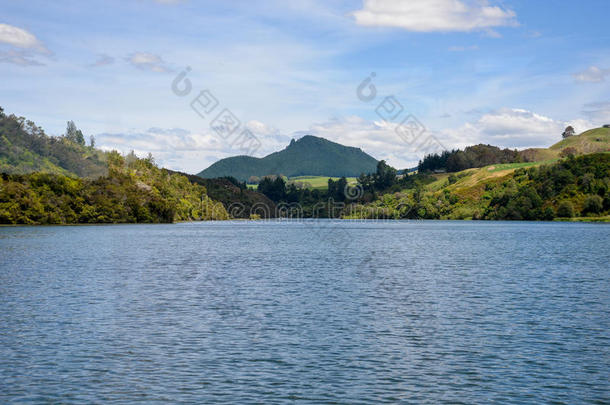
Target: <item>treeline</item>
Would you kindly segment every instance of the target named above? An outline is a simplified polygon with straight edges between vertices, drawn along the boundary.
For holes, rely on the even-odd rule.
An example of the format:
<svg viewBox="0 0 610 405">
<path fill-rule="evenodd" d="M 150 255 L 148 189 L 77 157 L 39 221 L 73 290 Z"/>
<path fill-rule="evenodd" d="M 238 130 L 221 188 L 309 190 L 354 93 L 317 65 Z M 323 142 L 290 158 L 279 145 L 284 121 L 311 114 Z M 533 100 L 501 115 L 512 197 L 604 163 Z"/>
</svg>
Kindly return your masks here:
<svg viewBox="0 0 610 405">
<path fill-rule="evenodd" d="M 228 214 L 222 204 L 213 201 L 207 196 L 205 187 L 191 183 L 187 178 L 156 167 L 152 159 L 139 159 L 132 155 L 124 157 L 117 152 L 110 152 L 107 157 L 108 163 L 108 175 L 92 179 L 77 178 L 51 173 L 11 174 L 3 173 L 0 177 L 0 224 L 66 224 L 89 223 L 170 223 L 175 221 L 221 219 L 228 219 Z"/>
<path fill-rule="evenodd" d="M 83 134 L 71 120 L 67 124 L 66 132 L 63 136 L 55 137 L 50 137 L 38 126 L 34 122 L 12 114 L 6 115 L 0 106 L 0 173 L 23 174 L 41 171 L 66 175 L 75 175 L 81 177 L 96 177 L 108 174 L 105 159 L 105 153 L 94 148 L 94 140 L 91 136 L 90 145 L 86 146 Z"/>
<path fill-rule="evenodd" d="M 517 150 L 505 149 L 501 149 L 495 146 L 481 144 L 467 147 L 463 151 L 458 149 L 443 152 L 439 154 L 432 154 L 425 156 L 423 160 L 419 161 L 418 168 L 418 172 L 430 172 L 437 171 L 456 172 L 471 168 L 476 168 L 496 164 L 521 162 L 521 156 Z"/>
<path fill-rule="evenodd" d="M 304 217 L 335 217 L 343 213 L 343 210 L 333 210 L 330 203 L 349 205 L 369 203 L 376 200 L 384 193 L 392 193 L 407 188 L 420 187 L 433 181 L 433 177 L 425 174 L 405 175 L 401 177 L 396 175 L 397 171 L 383 160 L 378 162 L 375 173 L 369 174 L 361 174 L 356 184 L 349 184 L 346 178 L 342 177 L 337 180 L 329 179 L 327 190 L 322 190 L 300 187 L 293 183 L 287 183 L 282 176 L 266 176 L 261 179 L 258 185 L 258 192 L 263 194 L 275 203 L 298 203 Z"/>
<path fill-rule="evenodd" d="M 247 188 L 246 183 L 240 181 L 235 178 L 230 176 L 213 179 L 202 178 L 196 175 L 191 175 L 178 172 L 168 171 L 172 173 L 180 174 L 186 177 L 193 183 L 203 185 L 206 189 L 208 196 L 215 201 L 222 203 L 232 218 L 239 219 L 248 219 L 252 217 L 252 214 L 259 214 L 260 217 L 271 218 L 275 217 L 276 206 L 272 201 L 263 194 Z M 257 212 L 263 209 L 268 215 Z"/>
</svg>

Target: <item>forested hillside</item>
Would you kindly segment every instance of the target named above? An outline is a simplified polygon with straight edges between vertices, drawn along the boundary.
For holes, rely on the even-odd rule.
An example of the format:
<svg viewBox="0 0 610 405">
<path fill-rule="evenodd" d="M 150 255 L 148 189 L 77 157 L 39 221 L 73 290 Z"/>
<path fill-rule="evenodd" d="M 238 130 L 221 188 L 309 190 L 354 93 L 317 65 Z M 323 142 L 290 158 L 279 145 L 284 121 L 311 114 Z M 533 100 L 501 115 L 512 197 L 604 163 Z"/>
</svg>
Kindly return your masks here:
<svg viewBox="0 0 610 405">
<path fill-rule="evenodd" d="M 479 169 L 471 169 L 457 173 L 431 176 L 423 174 L 412 175 L 409 186 L 397 192 L 385 194 L 369 204 L 355 204 L 348 206 L 343 216 L 350 218 L 396 218 L 419 219 L 486 219 L 509 220 L 552 220 L 556 218 L 607 218 L 610 214 L 610 153 L 595 153 L 576 157 L 570 156 L 556 163 L 526 167 L 501 167 L 491 166 Z"/>
<path fill-rule="evenodd" d="M 184 176 L 170 173 L 155 166 L 153 161 L 146 159 L 138 159 L 133 156 L 125 158 L 115 151 L 108 154 L 109 175 L 93 179 L 87 179 L 70 177 L 60 174 L 45 173 L 17 174 L 1 174 L 0 179 L 0 224 L 64 224 L 87 223 L 169 223 L 177 221 L 219 219 L 228 219 L 228 214 L 222 204 L 213 201 L 207 196 L 205 187 L 193 184 Z"/>
<path fill-rule="evenodd" d="M 65 136 L 49 137 L 34 123 L 13 115 L 6 115 L 0 108 L 0 224 L 45 224 L 167 222 L 191 220 L 228 219 L 228 214 L 223 205 L 210 199 L 204 186 L 191 183 L 186 177 L 157 167 L 152 157 L 140 160 L 132 153 L 125 157 L 116 152 L 103 152 L 85 144 L 83 134 L 69 121 Z"/>
<path fill-rule="evenodd" d="M 57 137 L 50 137 L 39 127 L 33 122 L 14 115 L 6 115 L 0 106 L 0 173 L 23 174 L 42 171 L 44 172 L 93 178 L 107 174 L 106 154 L 90 145 L 86 147 L 84 136 L 81 131 L 77 129 L 73 122 L 68 123 L 65 136 Z"/>
</svg>

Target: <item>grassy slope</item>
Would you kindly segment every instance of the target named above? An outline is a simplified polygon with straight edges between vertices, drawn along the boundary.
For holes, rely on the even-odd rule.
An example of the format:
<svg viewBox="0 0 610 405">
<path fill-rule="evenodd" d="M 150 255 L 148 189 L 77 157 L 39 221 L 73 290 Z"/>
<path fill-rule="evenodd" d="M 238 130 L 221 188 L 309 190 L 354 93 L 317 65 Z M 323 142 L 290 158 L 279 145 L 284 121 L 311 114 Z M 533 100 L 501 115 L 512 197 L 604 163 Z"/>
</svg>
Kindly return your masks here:
<svg viewBox="0 0 610 405">
<path fill-rule="evenodd" d="M 434 194 L 439 194 L 445 190 L 459 197 L 458 209 L 456 209 L 457 216 L 449 218 L 452 219 L 470 219 L 473 213 L 479 211 L 483 211 L 487 204 L 486 188 L 492 187 L 505 181 L 512 177 L 516 169 L 533 167 L 551 164 L 558 162 L 559 158 L 539 162 L 521 163 L 488 166 L 486 167 L 466 170 L 455 174 L 458 179 L 454 184 L 448 184 L 449 174 L 440 174 L 432 175 L 438 180 L 423 187 L 427 193 Z M 572 220 L 589 221 L 610 222 L 610 217 L 577 218 Z"/>
<path fill-rule="evenodd" d="M 314 189 L 325 190 L 328 188 L 328 180 L 331 179 L 335 181 L 339 180 L 339 177 L 315 176 L 298 176 L 289 178 L 289 182 L 299 182 L 307 184 L 310 187 Z M 347 177 L 348 184 L 355 184 L 357 181 L 356 177 Z"/>
<path fill-rule="evenodd" d="M 438 196 L 447 192 L 458 197 L 459 201 L 455 206 L 452 214 L 446 219 L 471 219 L 476 212 L 482 212 L 489 202 L 489 196 L 486 190 L 504 182 L 513 176 L 516 169 L 534 167 L 553 164 L 561 160 L 560 155 L 561 151 L 568 147 L 576 148 L 577 154 L 587 154 L 597 152 L 603 152 L 610 153 L 610 128 L 597 128 L 563 140 L 546 149 L 534 149 L 539 160 L 532 162 L 528 162 L 490 165 L 486 167 L 469 169 L 456 173 L 441 173 L 432 175 L 436 180 L 424 186 L 423 191 L 428 195 Z M 389 204 L 394 204 L 396 200 L 413 197 L 414 189 L 409 189 L 394 194 L 393 199 L 388 195 L 368 206 L 375 207 L 383 207 Z M 578 218 L 578 220 L 609 222 L 610 218 L 606 217 L 589 218 Z M 454 184 L 448 184 L 450 175 L 456 176 L 457 180 Z"/>
<path fill-rule="evenodd" d="M 579 135 L 567 138 L 560 141 L 548 148 L 532 148 L 524 150 L 520 152 L 526 161 L 533 162 L 545 161 L 549 162 L 557 159 L 561 156 L 561 152 L 568 147 L 574 148 L 577 155 L 590 153 L 610 151 L 610 128 L 597 128 L 586 131 Z"/>
<path fill-rule="evenodd" d="M 568 147 L 573 147 L 581 154 L 610 151 L 610 128 L 596 128 L 583 132 L 582 134 L 564 139 L 550 147 L 549 150 L 554 151 L 560 151 Z"/>
</svg>

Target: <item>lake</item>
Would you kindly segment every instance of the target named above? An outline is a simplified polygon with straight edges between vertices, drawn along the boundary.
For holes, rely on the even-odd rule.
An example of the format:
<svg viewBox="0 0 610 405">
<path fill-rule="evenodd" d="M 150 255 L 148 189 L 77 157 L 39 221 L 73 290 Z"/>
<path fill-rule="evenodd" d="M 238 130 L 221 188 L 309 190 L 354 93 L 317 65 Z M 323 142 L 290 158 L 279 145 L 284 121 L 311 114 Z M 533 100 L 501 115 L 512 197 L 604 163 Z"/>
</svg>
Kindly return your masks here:
<svg viewBox="0 0 610 405">
<path fill-rule="evenodd" d="M 8 403 L 326 403 L 608 403 L 610 399 L 610 226 L 606 224 L 562 223 L 407 221 L 311 221 L 188 222 L 174 225 L 137 225 L 0 228 L 0 403 Z"/>
</svg>

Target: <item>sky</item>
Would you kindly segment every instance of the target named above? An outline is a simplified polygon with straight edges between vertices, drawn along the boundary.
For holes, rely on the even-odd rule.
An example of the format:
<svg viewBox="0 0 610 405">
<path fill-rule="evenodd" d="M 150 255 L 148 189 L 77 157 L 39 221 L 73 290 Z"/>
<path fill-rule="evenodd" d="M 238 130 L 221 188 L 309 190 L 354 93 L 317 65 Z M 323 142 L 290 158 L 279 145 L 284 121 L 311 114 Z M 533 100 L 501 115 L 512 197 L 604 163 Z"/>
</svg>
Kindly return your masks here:
<svg viewBox="0 0 610 405">
<path fill-rule="evenodd" d="M 243 154 L 261 157 L 286 147 L 291 139 L 310 134 L 359 148 L 399 169 L 414 166 L 425 153 L 483 143 L 512 148 L 547 147 L 559 140 L 565 126 L 572 125 L 577 132 L 610 123 L 610 32 L 607 28 L 610 5 L 609 0 L 501 0 L 269 0 L 265 1 L 131 0 L 76 1 L 0 0 L 0 106 L 6 111 L 32 120 L 50 135 L 61 135 L 70 119 L 88 136 L 94 135 L 98 147 L 145 155 L 151 152 L 161 166 L 195 174 L 221 158 Z"/>
</svg>

